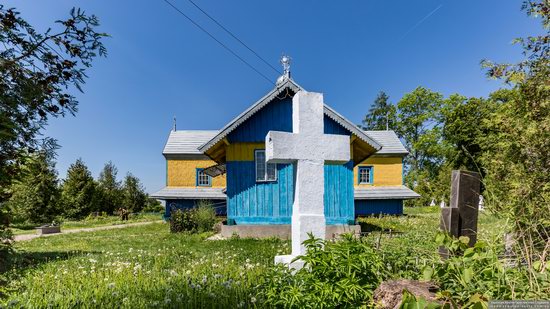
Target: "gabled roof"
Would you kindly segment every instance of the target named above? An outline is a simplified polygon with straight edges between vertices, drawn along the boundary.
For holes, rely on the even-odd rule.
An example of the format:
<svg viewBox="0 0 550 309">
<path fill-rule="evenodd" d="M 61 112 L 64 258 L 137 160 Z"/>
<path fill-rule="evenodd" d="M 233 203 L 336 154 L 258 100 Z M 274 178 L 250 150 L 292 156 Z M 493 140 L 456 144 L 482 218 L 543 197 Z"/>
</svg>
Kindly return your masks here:
<svg viewBox="0 0 550 309">
<path fill-rule="evenodd" d="M 407 155 L 409 153 L 400 140 L 394 131 L 389 130 L 387 131 L 364 131 L 367 135 L 373 138 L 382 145 L 382 149 L 375 153 L 378 155 L 395 154 L 403 155 Z"/>
<path fill-rule="evenodd" d="M 197 148 L 214 137 L 219 131 L 217 130 L 182 130 L 180 131 L 171 131 L 165 146 L 163 150 L 163 155 L 170 154 L 204 154 Z"/>
<path fill-rule="evenodd" d="M 198 148 L 201 152 L 205 152 L 229 135 L 231 132 L 278 96 L 289 89 L 295 93 L 301 90 L 305 90 L 290 78 L 287 79 L 239 115 L 230 122 L 217 134 L 210 140 Z M 350 131 L 362 140 L 377 150 L 381 148 L 381 145 L 371 138 L 363 131 L 357 128 L 355 124 L 345 118 L 336 112 L 331 108 L 325 104 L 324 110 L 324 114 L 331 118 Z"/>
<path fill-rule="evenodd" d="M 159 199 L 224 199 L 227 197 L 225 193 L 223 188 L 192 188 L 170 187 L 166 187 L 150 195 L 151 197 Z"/>
</svg>

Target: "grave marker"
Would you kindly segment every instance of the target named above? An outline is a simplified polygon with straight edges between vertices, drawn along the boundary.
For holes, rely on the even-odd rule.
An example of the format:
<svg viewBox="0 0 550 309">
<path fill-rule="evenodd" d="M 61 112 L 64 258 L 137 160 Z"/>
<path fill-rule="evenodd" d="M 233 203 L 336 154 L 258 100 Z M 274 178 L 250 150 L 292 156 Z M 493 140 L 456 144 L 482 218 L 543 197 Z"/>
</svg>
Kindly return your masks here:
<svg viewBox="0 0 550 309">
<path fill-rule="evenodd" d="M 477 232 L 478 208 L 480 196 L 480 175 L 476 172 L 453 170 L 452 175 L 450 206 L 442 208 L 441 212 L 440 229 L 455 237 L 465 236 L 469 237 L 469 246 L 473 246 L 476 242 L 477 238 Z M 440 247 L 440 254 L 444 257 L 448 256 L 448 252 Z"/>
<path fill-rule="evenodd" d="M 291 262 L 295 258 L 306 253 L 306 248 L 302 243 L 309 238 L 308 234 L 311 233 L 317 238 L 325 239 L 326 227 L 324 212 L 324 163 L 333 163 L 344 164 L 350 160 L 350 137 L 343 135 L 324 134 L 324 110 L 323 95 L 319 93 L 300 91 L 293 97 L 293 133 L 270 131 L 266 137 L 266 160 L 270 163 L 295 163 L 295 187 L 291 229 L 292 241 L 292 255 L 275 256 L 275 262 L 287 264 L 292 268 L 297 269 L 303 267 L 303 262 L 299 261 Z"/>
</svg>

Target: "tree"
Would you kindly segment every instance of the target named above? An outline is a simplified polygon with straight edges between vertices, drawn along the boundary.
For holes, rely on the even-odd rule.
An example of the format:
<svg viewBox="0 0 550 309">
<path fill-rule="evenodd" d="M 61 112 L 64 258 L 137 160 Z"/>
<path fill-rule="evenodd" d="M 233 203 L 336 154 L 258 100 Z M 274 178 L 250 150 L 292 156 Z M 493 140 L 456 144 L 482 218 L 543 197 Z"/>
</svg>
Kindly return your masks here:
<svg viewBox="0 0 550 309">
<path fill-rule="evenodd" d="M 28 157 L 22 169 L 22 174 L 21 179 L 14 182 L 11 188 L 11 196 L 8 202 L 8 206 L 13 217 L 14 221 L 37 223 L 45 223 L 52 222 L 54 218 L 60 215 L 59 206 L 59 193 L 57 173 L 55 169 L 55 164 L 52 157 L 46 152 L 39 152 Z"/>
<path fill-rule="evenodd" d="M 139 179 L 128 172 L 124 180 L 123 189 L 123 206 L 132 212 L 138 212 L 142 210 L 145 206 L 147 201 L 147 196 L 142 185 L 141 184 Z"/>
<path fill-rule="evenodd" d="M 387 96 L 385 92 L 381 91 L 378 95 L 373 104 L 369 110 L 362 123 L 362 128 L 365 130 L 380 130 L 395 129 L 396 118 L 396 108 L 394 104 L 389 103 L 389 96 Z"/>
<path fill-rule="evenodd" d="M 81 219 L 88 215 L 92 212 L 97 210 L 97 202 L 95 198 L 95 193 L 96 185 L 90 171 L 80 158 L 68 168 L 67 176 L 62 185 L 61 194 L 62 202 L 66 216 L 75 219 Z"/>
<path fill-rule="evenodd" d="M 48 29 L 44 34 L 37 31 L 21 17 L 15 9 L 7 9 L 0 3 L 0 40 L 3 48 L 0 52 L 0 255 L 4 250 L 4 243 L 9 234 L 6 229 L 7 224 L 5 203 L 9 197 L 7 189 L 19 174 L 19 170 L 28 155 L 43 145 L 50 149 L 54 148 L 56 142 L 48 138 L 40 138 L 41 130 L 47 125 L 49 117 L 57 117 L 76 113 L 78 101 L 72 94 L 72 86 L 79 90 L 87 77 L 86 72 L 96 57 L 107 55 L 101 40 L 107 35 L 96 31 L 99 21 L 93 14 L 89 16 L 79 9 L 71 10 L 69 19 L 55 22 L 55 29 Z"/>
<path fill-rule="evenodd" d="M 116 209 L 121 205 L 122 199 L 122 192 L 120 182 L 116 180 L 118 170 L 114 164 L 110 160 L 104 167 L 99 176 L 97 190 L 96 190 L 98 201 L 98 206 L 100 211 L 104 211 L 109 214 L 113 214 Z"/>
<path fill-rule="evenodd" d="M 422 199 L 414 201 L 415 204 L 425 205 L 433 198 L 441 198 L 433 195 L 434 187 L 434 180 L 438 175 L 439 170 L 444 162 L 445 153 L 448 148 L 442 138 L 442 125 L 441 110 L 443 102 L 443 97 L 440 93 L 434 92 L 422 87 L 419 87 L 409 93 L 404 95 L 397 105 L 397 116 L 396 131 L 410 153 L 404 160 L 406 173 L 405 178 L 406 183 L 422 195 Z"/>
</svg>

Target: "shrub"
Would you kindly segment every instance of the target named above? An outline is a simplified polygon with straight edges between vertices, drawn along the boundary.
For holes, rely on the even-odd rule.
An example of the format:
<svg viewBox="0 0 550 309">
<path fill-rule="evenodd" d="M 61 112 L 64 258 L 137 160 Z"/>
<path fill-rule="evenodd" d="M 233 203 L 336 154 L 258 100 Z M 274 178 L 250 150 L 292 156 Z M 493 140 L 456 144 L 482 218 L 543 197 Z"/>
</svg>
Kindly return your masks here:
<svg viewBox="0 0 550 309">
<path fill-rule="evenodd" d="M 388 277 L 387 273 L 381 259 L 372 246 L 361 239 L 355 239 L 350 235 L 344 235 L 342 241 L 334 242 L 311 238 L 305 242 L 308 252 L 302 258 L 306 266 L 293 274 L 283 268 L 276 269 L 267 276 L 263 282 L 263 298 L 268 306 L 283 307 L 329 307 L 359 307 L 371 304 L 373 292 L 382 280 Z"/>
<path fill-rule="evenodd" d="M 450 254 L 449 258 L 445 260 L 438 260 L 433 267 L 427 267 L 423 272 L 425 280 L 434 280 L 440 287 L 439 295 L 454 304 L 458 304 L 466 307 L 477 304 L 483 304 L 492 299 L 506 300 L 513 299 L 540 299 L 546 297 L 550 291 L 550 270 L 540 269 L 535 273 L 520 261 L 511 259 L 499 259 L 499 247 L 491 246 L 479 240 L 473 247 L 468 247 L 469 237 L 462 237 L 455 239 L 445 234 L 438 234 L 436 241 L 448 249 Z M 529 284 L 529 275 L 535 275 L 539 277 L 539 289 L 530 289 Z"/>
<path fill-rule="evenodd" d="M 194 208 L 181 210 L 173 208 L 171 212 L 170 226 L 171 232 L 180 232 L 187 231 L 192 233 L 212 231 L 216 220 L 215 212 L 211 205 L 207 202 L 201 202 Z"/>
<path fill-rule="evenodd" d="M 207 201 L 203 201 L 201 200 L 198 204 L 196 208 L 196 213 L 195 218 L 198 232 L 204 232 L 213 231 L 214 225 L 216 222 L 216 214 L 214 209 L 212 206 L 211 202 Z"/>
<path fill-rule="evenodd" d="M 170 227 L 170 231 L 173 233 L 188 231 L 195 231 L 196 227 L 195 220 L 191 217 L 194 215 L 194 211 L 191 209 L 181 209 L 171 208 Z"/>
<path fill-rule="evenodd" d="M 143 208 L 142 212 L 147 213 L 162 213 L 164 210 L 164 206 L 157 200 L 153 198 L 149 198 L 148 197 L 146 206 Z"/>
</svg>

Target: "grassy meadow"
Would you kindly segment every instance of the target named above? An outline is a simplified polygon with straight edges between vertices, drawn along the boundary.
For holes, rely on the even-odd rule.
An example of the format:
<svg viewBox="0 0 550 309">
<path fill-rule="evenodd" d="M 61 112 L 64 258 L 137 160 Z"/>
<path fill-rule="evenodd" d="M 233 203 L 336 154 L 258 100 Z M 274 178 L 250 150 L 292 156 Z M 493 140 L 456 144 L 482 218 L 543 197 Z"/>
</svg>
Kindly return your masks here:
<svg viewBox="0 0 550 309">
<path fill-rule="evenodd" d="M 90 217 L 80 221 L 75 221 L 69 220 L 61 223 L 62 230 L 68 230 L 84 228 L 89 228 L 113 225 L 117 225 L 124 224 L 142 222 L 156 221 L 162 219 L 162 214 L 150 213 L 143 214 L 132 214 L 128 221 L 122 221 L 119 216 L 106 216 Z M 34 234 L 36 225 L 32 224 L 12 224 L 10 229 L 14 235 Z"/>
<path fill-rule="evenodd" d="M 167 223 L 154 223 L 147 225 L 122 229 L 70 234 L 41 238 L 15 244 L 16 253 L 7 274 L 8 282 L 0 291 L 4 294 L 0 301 L 6 307 L 42 308 L 46 307 L 63 308 L 75 307 L 102 308 L 120 307 L 125 308 L 172 307 L 234 308 L 245 307 L 262 307 L 257 291 L 263 276 L 272 267 L 274 255 L 290 253 L 290 242 L 276 239 L 260 240 L 248 239 L 206 240 L 212 234 L 171 234 Z M 406 209 L 408 216 L 361 219 L 363 226 L 373 232 L 365 236 L 374 243 L 379 243 L 380 250 L 401 250 L 406 258 L 413 258 L 417 255 L 436 255 L 437 249 L 433 240 L 438 228 L 439 208 L 423 208 L 419 209 Z M 480 239 L 498 239 L 505 228 L 505 223 L 483 213 L 480 218 Z M 392 229 L 392 236 L 379 232 Z"/>
</svg>

